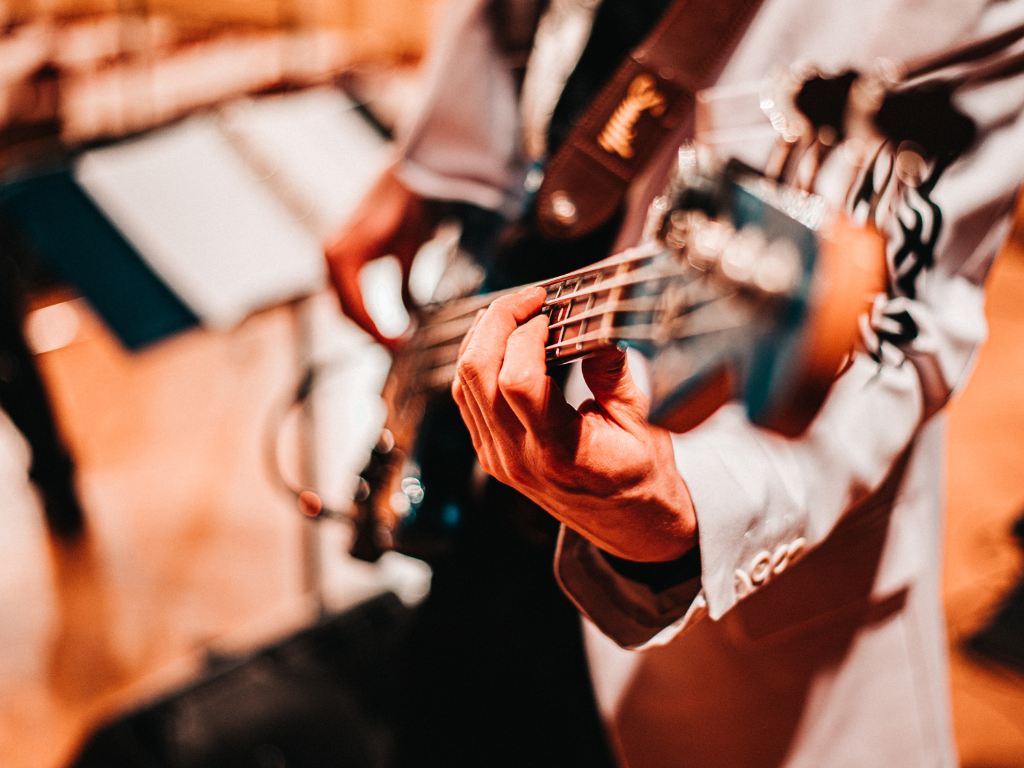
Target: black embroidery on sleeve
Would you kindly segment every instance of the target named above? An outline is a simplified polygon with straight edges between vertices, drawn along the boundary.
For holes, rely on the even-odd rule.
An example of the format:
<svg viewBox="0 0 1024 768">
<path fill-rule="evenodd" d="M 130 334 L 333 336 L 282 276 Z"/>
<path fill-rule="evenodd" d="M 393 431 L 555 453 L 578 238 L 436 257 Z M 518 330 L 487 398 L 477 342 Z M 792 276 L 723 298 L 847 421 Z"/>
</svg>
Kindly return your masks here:
<svg viewBox="0 0 1024 768">
<path fill-rule="evenodd" d="M 902 235 L 902 244 L 894 254 L 893 263 L 895 274 L 895 286 L 897 294 L 916 300 L 916 283 L 920 274 L 934 265 L 935 247 L 941 232 L 943 221 L 942 211 L 930 196 L 938 180 L 949 163 L 940 161 L 936 163 L 928 179 L 915 190 L 913 196 L 921 201 L 928 209 L 931 215 L 931 222 L 926 236 L 924 232 L 924 217 L 920 209 L 914 206 L 911 201 L 911 190 L 907 190 L 902 201 L 913 217 L 913 223 L 908 226 L 901 217 L 896 216 Z"/>
</svg>

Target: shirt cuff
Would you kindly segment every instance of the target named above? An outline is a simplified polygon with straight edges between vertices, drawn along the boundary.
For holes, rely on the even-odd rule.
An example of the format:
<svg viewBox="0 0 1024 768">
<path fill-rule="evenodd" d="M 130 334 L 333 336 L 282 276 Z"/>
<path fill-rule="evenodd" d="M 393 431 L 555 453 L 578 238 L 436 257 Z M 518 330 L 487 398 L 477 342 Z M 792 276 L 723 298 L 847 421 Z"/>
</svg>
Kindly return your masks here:
<svg viewBox="0 0 1024 768">
<path fill-rule="evenodd" d="M 659 642 L 659 637 L 668 638 L 703 614 L 704 602 L 699 599 L 702 585 L 698 576 L 686 581 L 657 591 L 646 583 L 628 578 L 615 570 L 603 552 L 575 531 L 563 526 L 560 533 L 555 561 L 556 576 L 561 587 L 581 612 L 591 620 L 601 631 L 620 645 L 627 648 L 642 648 Z M 631 564 L 645 566 L 651 564 Z"/>
<path fill-rule="evenodd" d="M 699 545 L 695 547 L 679 558 L 665 562 L 640 562 L 621 558 L 599 549 L 600 554 L 616 573 L 630 580 L 648 586 L 654 594 L 659 594 L 701 575 L 701 562 Z"/>
</svg>

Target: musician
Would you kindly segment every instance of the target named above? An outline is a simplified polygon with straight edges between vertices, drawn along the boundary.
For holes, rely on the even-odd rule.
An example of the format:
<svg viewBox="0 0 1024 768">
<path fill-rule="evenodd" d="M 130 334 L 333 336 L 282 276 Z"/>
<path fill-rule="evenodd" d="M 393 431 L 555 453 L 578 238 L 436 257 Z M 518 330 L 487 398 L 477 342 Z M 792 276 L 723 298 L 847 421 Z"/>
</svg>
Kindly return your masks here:
<svg viewBox="0 0 1024 768">
<path fill-rule="evenodd" d="M 863 342 L 805 435 L 791 440 L 754 428 L 737 406 L 727 405 L 691 433 L 676 436 L 646 424 L 646 398 L 623 354 L 605 353 L 581 365 L 592 399 L 573 409 L 544 367 L 545 318 L 535 317 L 543 292 L 531 289 L 499 300 L 480 316 L 464 345 L 453 393 L 484 472 L 527 496 L 562 523 L 554 569 L 563 589 L 587 619 L 586 642 L 598 703 L 618 758 L 630 766 L 954 765 L 944 624 L 940 598 L 943 405 L 967 375 L 974 352 L 985 335 L 982 285 L 1004 232 L 1024 167 L 1023 79 L 975 87 L 957 100 L 978 125 L 976 142 L 952 164 L 933 163 L 916 186 L 893 182 L 891 150 L 878 157 L 873 214 L 888 240 L 889 284 L 863 325 Z M 327 253 L 345 310 L 372 331 L 353 278 L 365 261 L 393 252 L 406 263 L 426 233 L 430 199 L 466 202 L 516 223 L 484 257 L 494 273 L 535 280 L 539 260 L 555 275 L 636 242 L 644 209 L 665 182 L 664 164 L 634 181 L 623 209 L 584 243 L 551 242 L 532 227 L 530 163 L 544 164 L 621 57 L 650 29 L 668 3 L 551 1 L 539 24 L 522 87 L 510 28 L 494 21 L 524 5 L 467 0 L 451 5 L 433 54 L 426 99 L 404 134 L 402 155 Z M 878 57 L 905 60 L 1024 23 L 1024 2 L 766 0 L 716 78 L 716 86 L 742 86 L 802 58 L 830 70 L 870 70 Z M 488 643 L 496 638 L 485 629 L 461 642 Z M 503 592 L 489 596 L 500 609 Z"/>
</svg>

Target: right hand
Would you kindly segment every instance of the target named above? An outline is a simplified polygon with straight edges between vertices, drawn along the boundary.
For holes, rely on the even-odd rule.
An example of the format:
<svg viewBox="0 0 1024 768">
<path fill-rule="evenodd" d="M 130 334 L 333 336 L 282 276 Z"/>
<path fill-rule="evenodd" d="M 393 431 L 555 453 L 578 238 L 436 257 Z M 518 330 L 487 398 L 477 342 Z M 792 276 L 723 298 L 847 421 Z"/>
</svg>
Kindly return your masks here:
<svg viewBox="0 0 1024 768">
<path fill-rule="evenodd" d="M 389 168 L 381 176 L 340 231 L 325 248 L 331 280 L 338 295 L 343 312 L 380 342 L 393 349 L 400 343 L 400 338 L 390 338 L 382 334 L 366 310 L 359 283 L 359 272 L 366 263 L 391 254 L 400 261 L 402 272 L 401 290 L 403 303 L 410 309 L 413 303 L 407 287 L 411 265 L 419 247 L 433 235 L 433 225 L 423 198 L 404 185 L 398 178 L 393 168 Z"/>
</svg>

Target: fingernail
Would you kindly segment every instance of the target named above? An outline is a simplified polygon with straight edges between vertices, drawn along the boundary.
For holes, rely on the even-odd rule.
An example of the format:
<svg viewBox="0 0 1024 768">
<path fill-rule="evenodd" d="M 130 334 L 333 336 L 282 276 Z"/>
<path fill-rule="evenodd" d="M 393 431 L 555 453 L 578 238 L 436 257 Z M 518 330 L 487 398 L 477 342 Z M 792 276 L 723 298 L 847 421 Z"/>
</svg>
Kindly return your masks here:
<svg viewBox="0 0 1024 768">
<path fill-rule="evenodd" d="M 518 292 L 521 294 L 529 294 L 533 292 L 542 291 L 546 294 L 546 290 L 540 286 L 528 286 L 523 288 Z"/>
</svg>

